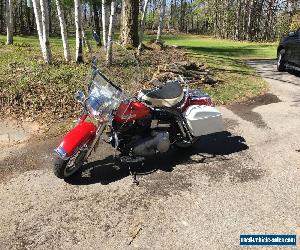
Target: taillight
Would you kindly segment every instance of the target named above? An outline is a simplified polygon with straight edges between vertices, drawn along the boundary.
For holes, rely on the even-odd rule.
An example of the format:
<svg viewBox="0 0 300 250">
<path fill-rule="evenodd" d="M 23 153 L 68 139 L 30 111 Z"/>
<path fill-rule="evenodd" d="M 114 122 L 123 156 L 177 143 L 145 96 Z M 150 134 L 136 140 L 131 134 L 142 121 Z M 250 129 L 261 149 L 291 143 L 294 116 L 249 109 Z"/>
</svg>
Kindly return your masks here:
<svg viewBox="0 0 300 250">
<path fill-rule="evenodd" d="M 184 111 L 190 106 L 193 105 L 201 105 L 210 106 L 214 106 L 214 105 L 209 95 L 199 90 L 191 90 L 188 94 L 187 98 L 184 104 L 182 105 L 181 110 Z"/>
<path fill-rule="evenodd" d="M 214 106 L 210 97 L 206 96 L 203 97 L 193 98 L 192 97 L 189 101 L 189 106 L 194 105 L 199 105 Z"/>
</svg>

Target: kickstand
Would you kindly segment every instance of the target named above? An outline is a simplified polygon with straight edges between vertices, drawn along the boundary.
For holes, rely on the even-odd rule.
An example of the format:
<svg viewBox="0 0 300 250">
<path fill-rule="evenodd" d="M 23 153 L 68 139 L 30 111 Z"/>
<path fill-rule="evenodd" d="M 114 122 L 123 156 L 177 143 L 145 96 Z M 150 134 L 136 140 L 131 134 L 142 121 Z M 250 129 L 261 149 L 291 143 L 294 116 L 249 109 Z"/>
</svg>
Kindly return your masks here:
<svg viewBox="0 0 300 250">
<path fill-rule="evenodd" d="M 138 186 L 139 185 L 139 181 L 137 179 L 136 171 L 132 171 L 130 165 L 129 167 L 129 172 L 133 179 L 133 184 L 137 185 Z"/>
<path fill-rule="evenodd" d="M 130 175 L 132 176 L 133 180 L 133 184 L 137 185 L 137 186 L 139 185 L 139 181 L 137 179 L 137 175 L 136 168 L 142 167 L 144 164 L 144 162 L 136 162 L 136 164 L 133 164 L 133 167 L 129 166 L 131 165 L 128 166 Z"/>
<path fill-rule="evenodd" d="M 121 162 L 126 163 L 124 164 L 128 166 L 129 172 L 133 179 L 133 184 L 138 185 L 139 185 L 139 181 L 137 179 L 137 173 L 136 169 L 142 166 L 143 166 L 144 162 L 143 163 L 144 159 L 143 157 L 138 157 L 124 156 L 120 158 Z"/>
</svg>

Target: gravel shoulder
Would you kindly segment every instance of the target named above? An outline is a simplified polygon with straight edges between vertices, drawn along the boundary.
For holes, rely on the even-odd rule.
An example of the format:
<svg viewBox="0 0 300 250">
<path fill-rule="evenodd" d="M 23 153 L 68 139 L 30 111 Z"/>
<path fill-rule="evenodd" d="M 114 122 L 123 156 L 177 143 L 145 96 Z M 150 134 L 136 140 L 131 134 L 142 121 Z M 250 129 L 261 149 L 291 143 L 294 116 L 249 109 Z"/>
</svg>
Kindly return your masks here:
<svg viewBox="0 0 300 250">
<path fill-rule="evenodd" d="M 193 149 L 174 151 L 150 161 L 146 164 L 143 175 L 139 176 L 140 186 L 132 185 L 132 180 L 125 169 L 115 170 L 111 157 L 111 149 L 103 143 L 93 156 L 94 161 L 87 164 L 82 172 L 67 182 L 57 179 L 51 172 L 52 151 L 59 138 L 36 142 L 27 147 L 13 150 L 0 161 L 0 226 L 0 249 L 170 249 L 239 249 L 239 234 L 295 234 L 295 230 L 300 226 L 299 188 L 300 176 L 300 78 L 288 73 L 276 73 L 274 61 L 254 61 L 248 63 L 258 70 L 270 85 L 270 92 L 262 99 L 254 99 L 250 102 L 227 107 L 219 107 L 223 114 L 227 131 L 217 136 L 209 136 L 200 141 Z"/>
</svg>

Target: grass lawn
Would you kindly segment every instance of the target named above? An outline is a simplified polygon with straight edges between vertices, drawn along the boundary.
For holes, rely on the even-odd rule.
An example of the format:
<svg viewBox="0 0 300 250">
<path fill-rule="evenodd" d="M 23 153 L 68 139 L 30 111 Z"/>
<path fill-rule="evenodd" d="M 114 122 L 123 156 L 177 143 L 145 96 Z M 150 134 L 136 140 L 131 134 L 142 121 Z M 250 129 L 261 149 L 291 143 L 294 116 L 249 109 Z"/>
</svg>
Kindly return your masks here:
<svg viewBox="0 0 300 250">
<path fill-rule="evenodd" d="M 167 45 L 176 45 L 187 49 L 191 57 L 197 60 L 204 62 L 208 67 L 223 84 L 213 88 L 208 86 L 204 88 L 213 98 L 214 101 L 218 104 L 227 104 L 264 93 L 268 88 L 266 82 L 250 67 L 246 63 L 247 60 L 265 59 L 275 59 L 277 44 L 275 43 L 264 43 L 242 42 L 191 35 L 187 35 L 167 35 L 163 37 L 163 39 Z M 148 40 L 155 38 L 155 36 L 147 36 L 146 39 Z"/>
<path fill-rule="evenodd" d="M 208 37 L 193 35 L 187 35 L 167 35 L 163 36 L 163 40 L 165 41 L 167 45 L 176 45 L 184 47 L 192 51 L 192 53 L 199 55 L 213 56 L 221 58 L 251 59 L 272 59 L 276 58 L 276 49 L 277 43 L 266 43 L 244 42 L 234 41 L 230 40 L 218 39 Z M 155 38 L 155 36 L 147 36 L 145 40 L 149 40 Z"/>
<path fill-rule="evenodd" d="M 51 106 L 51 116 L 67 117 L 74 112 L 73 94 L 78 88 L 82 89 L 85 85 L 86 76 L 89 71 L 89 64 L 78 65 L 74 63 L 64 64 L 61 41 L 59 37 L 51 37 L 50 39 L 54 62 L 51 66 L 43 65 L 38 38 L 33 36 L 14 36 L 14 45 L 10 46 L 5 45 L 6 36 L 0 35 L 0 105 L 3 113 L 9 112 L 14 113 L 16 108 L 21 106 L 25 116 L 31 116 L 33 111 L 36 115 L 47 113 Z M 206 86 L 202 87 L 213 97 L 215 104 L 227 104 L 263 93 L 267 90 L 267 84 L 256 74 L 254 70 L 245 64 L 245 60 L 252 59 L 271 59 L 276 57 L 276 44 L 268 44 L 244 42 L 236 42 L 192 35 L 167 35 L 163 37 L 167 45 L 177 45 L 185 48 L 192 60 L 198 60 L 205 63 L 220 83 L 215 87 Z M 182 59 L 183 50 L 179 50 L 176 54 L 165 51 L 155 52 L 147 51 L 141 59 L 143 65 L 139 69 L 133 66 L 132 58 L 119 51 L 115 53 L 116 62 L 114 66 L 109 69 L 105 67 L 103 54 L 99 61 L 102 70 L 129 91 L 135 91 L 143 87 L 143 83 L 137 84 L 138 80 L 149 79 L 156 68 L 157 64 L 170 62 Z M 71 54 L 75 54 L 75 40 L 72 36 L 70 40 Z M 145 36 L 146 42 L 155 36 Z M 143 76 L 137 78 L 137 71 Z"/>
</svg>

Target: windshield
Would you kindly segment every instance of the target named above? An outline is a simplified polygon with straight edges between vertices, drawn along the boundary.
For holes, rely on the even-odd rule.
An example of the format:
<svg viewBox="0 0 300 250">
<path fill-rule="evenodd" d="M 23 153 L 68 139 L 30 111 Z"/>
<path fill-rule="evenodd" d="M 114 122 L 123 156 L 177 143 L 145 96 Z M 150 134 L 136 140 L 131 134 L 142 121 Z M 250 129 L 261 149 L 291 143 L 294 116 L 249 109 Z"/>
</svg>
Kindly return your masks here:
<svg viewBox="0 0 300 250">
<path fill-rule="evenodd" d="M 119 106 L 120 102 L 124 99 L 124 97 L 121 90 L 102 74 L 98 70 L 94 70 L 88 93 L 89 96 L 86 102 L 86 106 L 89 112 L 93 115 L 106 115 L 111 113 L 115 109 Z"/>
</svg>

